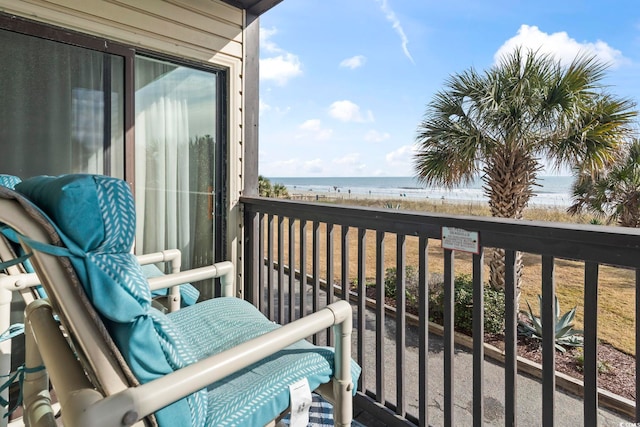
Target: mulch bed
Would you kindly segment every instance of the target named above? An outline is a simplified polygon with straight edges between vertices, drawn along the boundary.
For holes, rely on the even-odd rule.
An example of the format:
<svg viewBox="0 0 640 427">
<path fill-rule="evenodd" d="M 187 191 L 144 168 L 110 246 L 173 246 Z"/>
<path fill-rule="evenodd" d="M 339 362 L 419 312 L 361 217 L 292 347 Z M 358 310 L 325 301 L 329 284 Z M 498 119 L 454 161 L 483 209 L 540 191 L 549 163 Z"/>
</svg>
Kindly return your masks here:
<svg viewBox="0 0 640 427">
<path fill-rule="evenodd" d="M 636 361 L 635 357 L 620 351 L 608 344 L 604 343 L 597 346 L 597 359 L 599 363 L 598 386 L 615 394 L 635 401 L 636 393 L 635 387 Z M 556 350 L 555 357 L 556 370 L 579 380 L 583 380 L 582 367 L 578 361 L 582 354 L 582 349 L 569 347 L 565 353 Z M 542 363 L 542 349 L 539 341 L 519 336 L 517 350 L 519 356 L 537 363 Z M 499 335 L 486 335 L 484 341 L 504 351 L 504 337 Z"/>
<path fill-rule="evenodd" d="M 597 359 L 599 363 L 598 386 L 619 396 L 635 401 L 636 395 L 635 383 L 636 369 L 636 357 L 620 351 L 608 344 L 602 343 L 597 346 Z M 582 352 L 582 348 L 568 347 L 565 353 L 556 350 L 555 357 L 556 370 L 579 380 L 583 380 L 582 368 L 578 362 Z M 526 337 L 518 336 L 517 355 L 537 363 L 542 363 L 542 350 L 540 341 Z M 504 337 L 500 335 L 485 334 L 485 342 L 504 351 Z M 376 287 L 368 287 L 366 291 L 368 298 L 376 299 Z M 395 299 L 385 297 L 385 304 L 395 307 Z M 418 316 L 416 308 L 408 304 L 407 312 Z"/>
</svg>

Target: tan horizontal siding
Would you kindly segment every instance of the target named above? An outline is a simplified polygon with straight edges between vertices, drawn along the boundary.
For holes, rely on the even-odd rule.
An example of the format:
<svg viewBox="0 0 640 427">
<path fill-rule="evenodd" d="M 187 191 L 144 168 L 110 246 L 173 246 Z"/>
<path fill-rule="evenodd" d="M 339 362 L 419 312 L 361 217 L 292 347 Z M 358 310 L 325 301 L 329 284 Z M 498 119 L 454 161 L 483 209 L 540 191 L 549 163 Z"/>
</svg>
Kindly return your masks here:
<svg viewBox="0 0 640 427">
<path fill-rule="evenodd" d="M 7 0 L 0 0 L 0 10 L 31 18 L 86 33 L 96 35 L 129 44 L 193 59 L 209 61 L 219 55 L 242 59 L 242 12 L 223 3 L 210 0 L 172 0 L 168 1 L 150 0 L 145 1 L 127 0 L 29 0 L 25 1 Z"/>
</svg>

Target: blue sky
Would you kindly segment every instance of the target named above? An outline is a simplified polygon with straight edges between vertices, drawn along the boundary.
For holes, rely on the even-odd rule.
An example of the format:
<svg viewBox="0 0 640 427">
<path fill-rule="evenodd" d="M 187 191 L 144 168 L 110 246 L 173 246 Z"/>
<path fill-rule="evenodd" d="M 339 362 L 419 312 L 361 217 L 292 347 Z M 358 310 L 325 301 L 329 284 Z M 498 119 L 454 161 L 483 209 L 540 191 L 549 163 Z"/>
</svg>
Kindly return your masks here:
<svg viewBox="0 0 640 427">
<path fill-rule="evenodd" d="M 261 17 L 260 82 L 260 174 L 269 177 L 304 176 L 413 176 L 412 155 L 417 128 L 427 104 L 449 76 L 473 67 L 480 70 L 490 68 L 501 55 L 519 45 L 552 53 L 567 63 L 581 50 L 594 54 L 610 65 L 606 81 L 611 92 L 640 103 L 640 6 L 636 0 L 582 1 L 575 0 L 535 1 L 506 0 L 285 0 Z"/>
</svg>

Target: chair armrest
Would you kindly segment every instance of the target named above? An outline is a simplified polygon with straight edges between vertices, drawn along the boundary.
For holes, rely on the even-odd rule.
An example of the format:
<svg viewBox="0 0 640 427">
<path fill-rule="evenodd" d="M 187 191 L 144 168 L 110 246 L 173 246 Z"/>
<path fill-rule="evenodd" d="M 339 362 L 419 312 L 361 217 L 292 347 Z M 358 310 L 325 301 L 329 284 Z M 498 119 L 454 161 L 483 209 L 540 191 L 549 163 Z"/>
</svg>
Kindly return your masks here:
<svg viewBox="0 0 640 427">
<path fill-rule="evenodd" d="M 107 426 L 120 426 L 125 417 L 131 423 L 137 421 L 171 403 L 180 399 L 254 363 L 298 341 L 323 330 L 332 325 L 336 327 L 335 366 L 335 378 L 344 392 L 351 392 L 353 388 L 350 371 L 351 349 L 352 314 L 351 306 L 345 301 L 338 301 L 318 311 L 270 332 L 148 383 L 127 389 L 85 407 L 83 411 L 72 416 L 80 422 L 85 422 L 98 427 Z M 350 406 L 343 410 L 351 411 Z"/>
<path fill-rule="evenodd" d="M 12 291 L 21 290 L 26 288 L 35 286 L 40 285 L 40 281 L 35 273 L 23 273 L 19 274 L 14 274 L 10 275 L 0 274 L 0 287 Z"/>
<path fill-rule="evenodd" d="M 227 260 L 210 266 L 202 267 L 157 277 L 149 278 L 148 281 L 151 290 L 163 289 L 169 287 L 186 283 L 196 281 L 212 278 L 220 278 L 223 290 L 223 296 L 233 296 L 234 290 L 233 288 L 235 276 L 235 270 L 233 264 Z"/>
<path fill-rule="evenodd" d="M 174 274 L 180 271 L 181 261 L 181 253 L 177 248 L 164 251 L 136 256 L 138 262 L 142 265 L 163 262 L 171 262 L 171 269 Z M 0 287 L 14 291 L 42 284 L 35 273 L 23 273 L 21 274 L 12 274 L 10 275 L 0 274 Z M 191 280 L 178 279 L 176 276 L 176 283 L 168 282 L 169 284 L 165 286 L 158 285 L 151 290 L 168 287 L 185 283 Z"/>
<path fill-rule="evenodd" d="M 137 260 L 141 265 L 152 264 L 163 262 L 171 262 L 171 272 L 174 273 L 179 272 L 181 267 L 181 254 L 180 250 L 176 249 L 170 249 L 163 251 L 152 253 L 140 255 L 136 255 Z"/>
</svg>

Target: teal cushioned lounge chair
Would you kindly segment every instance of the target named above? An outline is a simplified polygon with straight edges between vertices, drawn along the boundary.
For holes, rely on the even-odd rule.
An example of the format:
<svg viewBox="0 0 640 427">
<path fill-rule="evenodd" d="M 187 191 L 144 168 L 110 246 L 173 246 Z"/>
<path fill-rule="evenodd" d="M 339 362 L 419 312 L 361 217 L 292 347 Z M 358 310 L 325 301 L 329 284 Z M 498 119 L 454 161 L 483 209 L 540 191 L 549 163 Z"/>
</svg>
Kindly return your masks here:
<svg viewBox="0 0 640 427">
<path fill-rule="evenodd" d="M 348 302 L 340 301 L 304 318 L 281 327 L 271 322 L 249 303 L 233 297 L 235 272 L 229 262 L 215 264 L 226 296 L 202 302 L 166 315 L 151 306 L 151 289 L 138 262 L 130 253 L 135 227 L 135 211 L 129 187 L 122 180 L 94 175 L 68 175 L 59 177 L 38 177 L 29 179 L 16 186 L 16 192 L 0 188 L 0 222 L 6 223 L 19 235 L 23 246 L 33 253 L 32 262 L 50 300 L 38 300 L 27 307 L 27 371 L 43 362 L 60 402 L 65 425 L 132 425 L 141 421 L 162 426 L 265 426 L 287 411 L 290 403 L 289 385 L 307 381 L 311 390 L 317 389 L 333 403 L 335 425 L 350 426 L 352 411 L 351 401 L 360 369 L 350 358 L 352 312 Z M 37 373 L 25 376 L 25 415 L 31 423 L 51 418 L 46 388 Z M 336 331 L 336 348 L 312 346 L 304 338 L 333 325 Z M 53 315 L 58 315 L 65 333 L 61 333 Z M 73 346 L 69 347 L 66 336 L 72 340 Z"/>
</svg>

